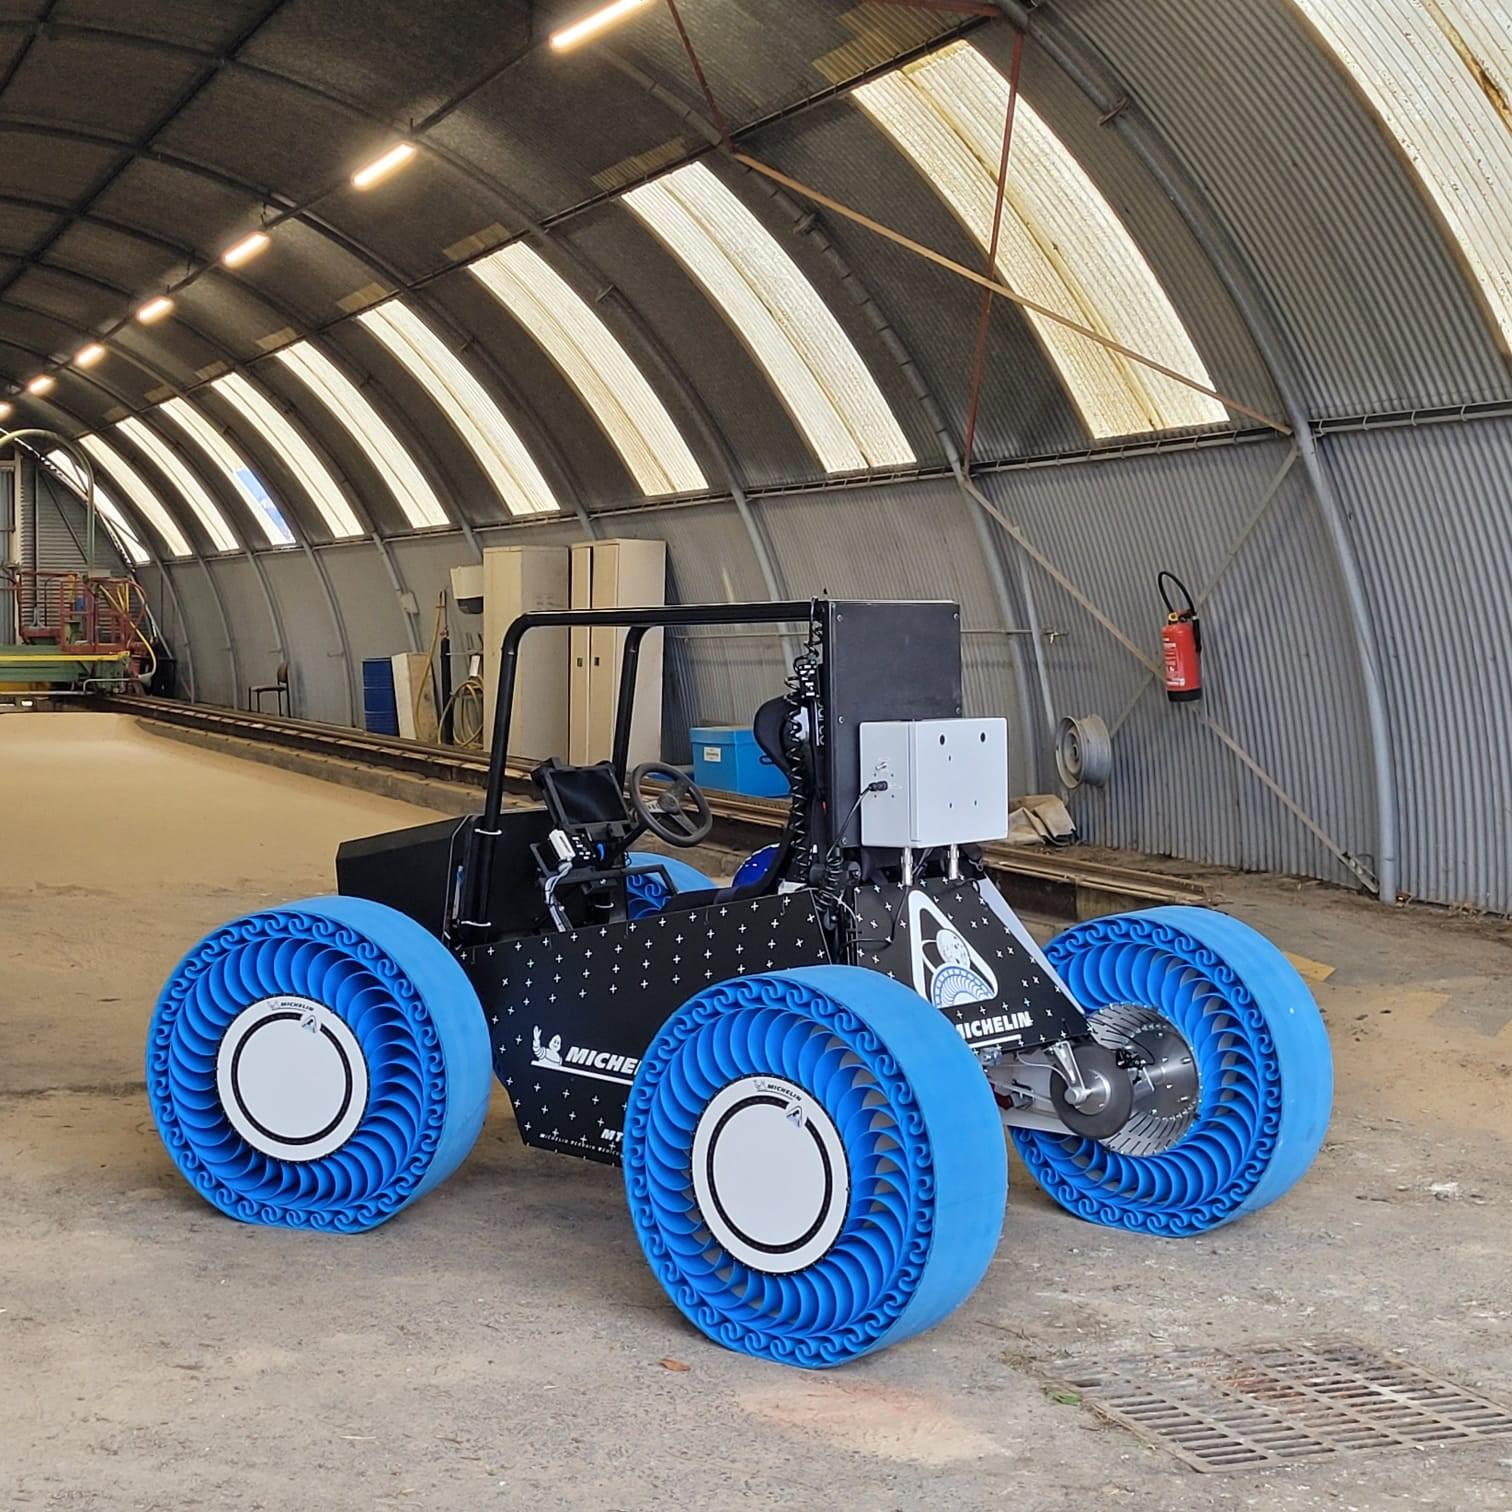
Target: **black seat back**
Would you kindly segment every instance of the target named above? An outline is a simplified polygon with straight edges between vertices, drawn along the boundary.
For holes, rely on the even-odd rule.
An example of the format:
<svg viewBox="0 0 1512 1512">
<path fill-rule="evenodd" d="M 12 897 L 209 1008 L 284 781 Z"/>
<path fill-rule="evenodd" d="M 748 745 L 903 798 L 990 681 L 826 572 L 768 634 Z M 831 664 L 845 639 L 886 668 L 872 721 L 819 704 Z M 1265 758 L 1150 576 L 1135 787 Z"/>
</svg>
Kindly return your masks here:
<svg viewBox="0 0 1512 1512">
<path fill-rule="evenodd" d="M 753 719 L 753 735 L 758 746 L 791 784 L 794 774 L 784 748 L 783 728 L 791 713 L 791 706 L 785 695 L 769 699 L 759 707 Z"/>
</svg>

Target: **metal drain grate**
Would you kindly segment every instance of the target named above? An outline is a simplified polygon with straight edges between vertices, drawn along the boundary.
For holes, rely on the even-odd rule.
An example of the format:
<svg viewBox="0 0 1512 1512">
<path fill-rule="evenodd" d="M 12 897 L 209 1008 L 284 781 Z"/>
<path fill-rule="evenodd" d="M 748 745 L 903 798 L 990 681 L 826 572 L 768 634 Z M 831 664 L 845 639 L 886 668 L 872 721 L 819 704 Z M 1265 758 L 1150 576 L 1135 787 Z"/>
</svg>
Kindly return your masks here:
<svg viewBox="0 0 1512 1512">
<path fill-rule="evenodd" d="M 1093 1409 L 1202 1471 L 1243 1470 L 1400 1447 L 1438 1448 L 1512 1434 L 1512 1410 L 1442 1378 L 1346 1339 L 1261 1346 L 1241 1350 L 1188 1351 L 1118 1360 L 1099 1369 L 1077 1360 L 1060 1362 L 1061 1379 Z"/>
</svg>

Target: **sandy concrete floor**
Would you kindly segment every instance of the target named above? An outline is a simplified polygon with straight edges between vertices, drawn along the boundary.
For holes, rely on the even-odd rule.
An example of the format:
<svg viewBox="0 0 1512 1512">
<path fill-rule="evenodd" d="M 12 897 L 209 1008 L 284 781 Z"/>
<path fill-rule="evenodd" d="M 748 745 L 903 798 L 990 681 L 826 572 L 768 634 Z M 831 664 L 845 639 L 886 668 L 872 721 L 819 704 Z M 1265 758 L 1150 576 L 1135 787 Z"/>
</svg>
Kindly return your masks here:
<svg viewBox="0 0 1512 1512">
<path fill-rule="evenodd" d="M 1051 1206 L 1018 1167 L 1000 1256 L 974 1298 L 934 1333 L 837 1373 L 805 1375 L 722 1352 L 692 1333 L 661 1295 L 634 1245 L 616 1172 L 524 1151 L 501 1096 L 477 1150 L 452 1182 L 380 1231 L 358 1239 L 282 1233 L 227 1222 L 193 1196 L 158 1145 L 141 1089 L 142 1033 L 161 979 L 197 936 L 238 911 L 327 889 L 339 839 L 425 819 L 426 811 L 169 743 L 105 715 L 0 716 L 0 1507 L 269 1509 L 718 1506 L 1501 1509 L 1512 1507 L 1512 1445 L 1360 1457 L 1257 1475 L 1201 1476 L 1046 1390 L 1040 1371 L 1054 1357 L 1347 1335 L 1512 1398 L 1512 1298 L 1509 1293 L 1509 931 L 1424 911 L 1390 914 L 1319 888 L 1236 880 L 1232 907 L 1292 950 L 1335 967 L 1318 991 L 1335 1037 L 1340 1093 L 1330 1140 L 1308 1180 L 1276 1208 L 1198 1241 L 1156 1241 L 1084 1227 Z"/>
</svg>

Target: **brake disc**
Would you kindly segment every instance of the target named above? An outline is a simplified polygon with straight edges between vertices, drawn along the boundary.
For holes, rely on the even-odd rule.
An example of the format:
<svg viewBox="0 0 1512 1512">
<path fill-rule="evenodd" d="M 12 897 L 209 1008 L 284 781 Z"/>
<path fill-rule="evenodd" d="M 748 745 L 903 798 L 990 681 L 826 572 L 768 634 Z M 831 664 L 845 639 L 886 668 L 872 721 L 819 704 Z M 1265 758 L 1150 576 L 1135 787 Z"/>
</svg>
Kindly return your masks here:
<svg viewBox="0 0 1512 1512">
<path fill-rule="evenodd" d="M 1130 1073 L 1134 1089 L 1134 1109 L 1126 1125 L 1102 1141 L 1118 1153 L 1134 1156 L 1158 1154 L 1173 1147 L 1185 1136 L 1196 1116 L 1201 1090 L 1196 1058 L 1188 1042 L 1171 1021 L 1149 1007 L 1131 1004 L 1112 1004 L 1091 1015 L 1088 1024 L 1096 1043 L 1117 1054 Z"/>
</svg>

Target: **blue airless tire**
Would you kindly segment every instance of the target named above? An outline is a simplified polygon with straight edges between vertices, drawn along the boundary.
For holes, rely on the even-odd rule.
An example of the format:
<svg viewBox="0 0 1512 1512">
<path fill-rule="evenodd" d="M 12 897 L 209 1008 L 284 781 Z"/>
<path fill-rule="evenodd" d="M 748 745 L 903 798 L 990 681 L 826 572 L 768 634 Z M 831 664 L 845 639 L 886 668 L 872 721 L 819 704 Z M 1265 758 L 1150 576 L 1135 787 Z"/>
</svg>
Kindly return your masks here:
<svg viewBox="0 0 1512 1512">
<path fill-rule="evenodd" d="M 1106 1226 L 1177 1236 L 1205 1231 L 1263 1207 L 1289 1190 L 1307 1170 L 1323 1141 L 1331 1111 L 1334 1073 L 1326 1029 L 1307 986 L 1277 947 L 1239 920 L 1202 908 L 1170 907 L 1090 921 L 1056 936 L 1046 953 L 1090 1016 L 1111 1003 L 1150 1006 L 1176 1026 L 1194 1052 L 1200 1084 L 1196 1116 L 1180 1141 L 1156 1155 L 1125 1155 L 1088 1139 L 1015 1128 L 1014 1141 L 1031 1174 L 1057 1202 L 1079 1216 Z"/>
<path fill-rule="evenodd" d="M 328 895 L 277 907 L 227 923 L 195 946 L 168 978 L 150 1024 L 146 1062 L 148 1094 L 155 1122 L 169 1154 L 190 1183 L 219 1210 L 249 1223 L 350 1232 L 372 1229 L 439 1184 L 464 1160 L 482 1128 L 493 1080 L 487 1027 L 473 987 L 448 949 L 413 919 L 382 904 Z"/>
<path fill-rule="evenodd" d="M 625 858 L 627 865 L 658 865 L 662 867 L 677 893 L 714 889 L 718 884 L 696 868 L 673 857 L 647 852 L 628 852 Z M 653 872 L 627 878 L 627 913 L 632 920 L 657 914 L 665 908 L 670 896 L 663 878 Z"/>
<path fill-rule="evenodd" d="M 628 1101 L 622 1156 L 631 1216 L 648 1262 L 675 1305 L 708 1337 L 732 1349 L 807 1368 L 839 1365 L 921 1332 L 944 1319 L 975 1289 L 996 1251 L 1007 1194 L 1006 1147 L 1000 1116 L 981 1066 L 949 1022 L 911 990 L 879 974 L 848 966 L 819 966 L 728 980 L 698 993 L 669 1018 L 641 1061 Z"/>
</svg>

